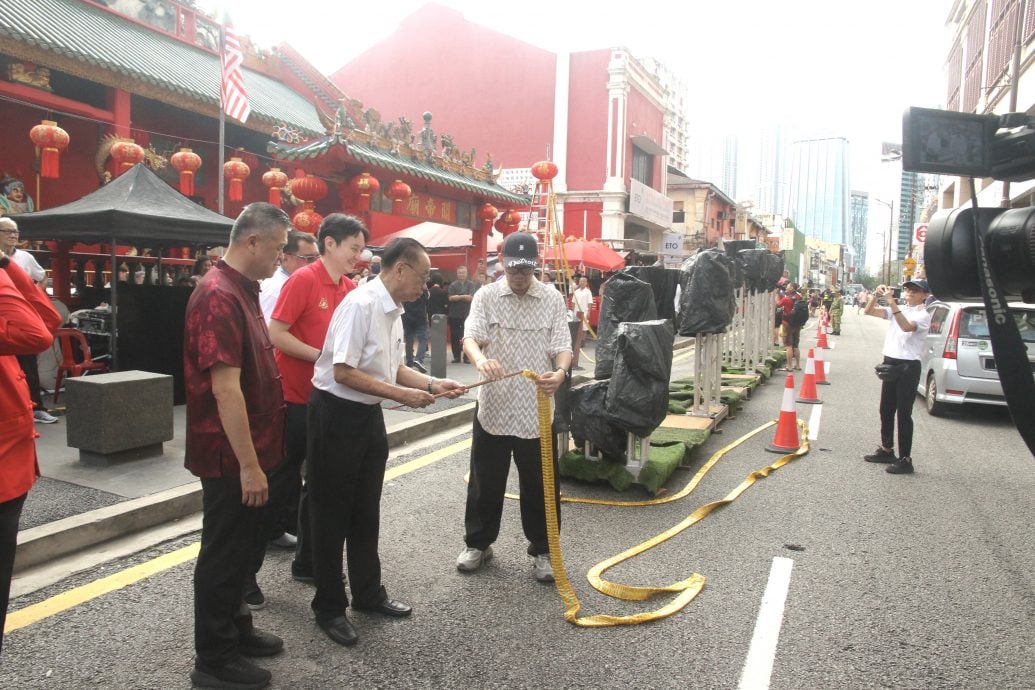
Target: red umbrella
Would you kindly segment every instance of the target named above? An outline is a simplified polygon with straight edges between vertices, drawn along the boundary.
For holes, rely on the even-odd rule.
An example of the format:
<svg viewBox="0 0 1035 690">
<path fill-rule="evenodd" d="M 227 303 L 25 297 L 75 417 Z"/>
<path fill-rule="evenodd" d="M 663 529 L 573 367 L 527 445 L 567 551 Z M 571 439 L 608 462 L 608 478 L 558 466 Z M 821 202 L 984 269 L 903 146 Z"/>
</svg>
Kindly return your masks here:
<svg viewBox="0 0 1035 690">
<path fill-rule="evenodd" d="M 563 255 L 570 267 L 574 267 L 582 263 L 587 267 L 606 272 L 621 270 L 625 265 L 625 261 L 622 256 L 606 245 L 598 241 L 592 240 L 576 240 L 563 243 Z M 560 261 L 558 247 L 549 247 L 543 257 L 548 261 Z"/>
</svg>

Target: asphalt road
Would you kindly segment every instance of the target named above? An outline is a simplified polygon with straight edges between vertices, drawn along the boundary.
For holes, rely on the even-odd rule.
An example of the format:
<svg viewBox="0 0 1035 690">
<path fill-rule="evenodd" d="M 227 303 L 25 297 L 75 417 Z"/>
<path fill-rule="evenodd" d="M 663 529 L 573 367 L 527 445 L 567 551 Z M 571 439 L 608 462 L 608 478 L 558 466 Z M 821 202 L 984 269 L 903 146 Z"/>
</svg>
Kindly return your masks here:
<svg viewBox="0 0 1035 690">
<path fill-rule="evenodd" d="M 850 313 L 834 349 L 825 352 L 831 370 L 811 452 L 757 482 L 732 504 L 655 549 L 608 572 L 606 578 L 629 584 L 668 584 L 698 572 L 707 579 L 703 591 L 687 607 L 666 620 L 640 625 L 585 630 L 563 621 L 563 605 L 554 588 L 532 580 L 516 503 L 508 503 L 494 561 L 476 575 L 458 574 L 453 563 L 461 547 L 467 447 L 387 482 L 382 503 L 382 563 L 388 593 L 415 606 L 409 620 L 386 620 L 363 613 L 350 614 L 362 638 L 349 650 L 331 643 L 314 624 L 308 606 L 312 589 L 289 578 L 289 554 L 272 552 L 260 577 L 270 605 L 256 615 L 256 624 L 285 638 L 285 653 L 260 663 L 274 672 L 274 688 L 615 687 L 662 688 L 735 688 L 746 668 L 774 688 L 1035 688 L 1035 548 L 1031 543 L 1035 465 L 1003 410 L 968 410 L 948 418 L 930 418 L 916 400 L 915 476 L 893 476 L 859 458 L 876 447 L 878 381 L 873 374 L 886 324 Z M 192 558 L 14 631 L 5 638 L 0 679 L 1 688 L 186 688 L 192 663 Z M 562 555 L 586 615 L 634 613 L 656 609 L 667 600 L 633 603 L 611 599 L 590 588 L 584 575 L 592 565 L 677 523 L 703 504 L 720 498 L 777 457 L 762 450 L 772 439 L 772 427 L 740 445 L 717 463 L 690 497 L 671 504 L 641 508 L 564 505 Z M 673 492 L 683 487 L 711 453 L 779 414 L 783 376 L 758 389 L 744 409 L 697 453 L 691 471 L 678 471 L 667 485 Z M 12 602 L 11 611 L 22 609 L 196 543 L 193 535 L 81 574 Z M 774 561 L 791 567 L 782 611 L 760 610 Z M 466 429 L 393 454 L 392 468 L 469 438 Z M 769 642 L 778 641 L 771 664 L 749 652 L 759 617 L 772 623 Z M 565 494 L 630 500 L 646 497 L 636 486 L 625 493 L 564 481 Z M 799 417 L 809 420 L 813 406 L 797 405 Z M 675 375 L 685 375 L 690 363 L 683 360 Z"/>
</svg>

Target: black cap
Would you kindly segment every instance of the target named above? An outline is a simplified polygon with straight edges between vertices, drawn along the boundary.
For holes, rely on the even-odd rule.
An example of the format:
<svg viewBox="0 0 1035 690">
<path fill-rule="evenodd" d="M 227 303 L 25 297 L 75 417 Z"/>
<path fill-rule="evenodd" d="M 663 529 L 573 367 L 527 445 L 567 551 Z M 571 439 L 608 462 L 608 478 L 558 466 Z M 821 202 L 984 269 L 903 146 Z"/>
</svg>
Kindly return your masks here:
<svg viewBox="0 0 1035 690">
<path fill-rule="evenodd" d="M 512 233 L 504 238 L 500 251 L 502 265 L 506 268 L 513 268 L 525 266 L 535 268 L 538 264 L 538 245 L 535 237 L 527 233 Z"/>
<path fill-rule="evenodd" d="M 903 283 L 903 288 L 914 287 L 921 290 L 926 293 L 930 293 L 929 283 L 925 280 L 911 280 Z"/>
</svg>

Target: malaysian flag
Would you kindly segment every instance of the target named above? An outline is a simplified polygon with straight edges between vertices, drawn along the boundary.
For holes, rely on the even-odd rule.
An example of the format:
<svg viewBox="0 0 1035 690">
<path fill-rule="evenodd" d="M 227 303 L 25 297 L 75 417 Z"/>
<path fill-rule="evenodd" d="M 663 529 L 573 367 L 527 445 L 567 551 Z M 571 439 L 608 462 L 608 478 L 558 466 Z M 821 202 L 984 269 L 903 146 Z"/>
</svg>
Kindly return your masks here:
<svg viewBox="0 0 1035 690">
<path fill-rule="evenodd" d="M 230 27 L 226 25 L 222 57 L 222 107 L 226 115 L 243 123 L 247 120 L 250 113 L 250 106 L 247 93 L 245 89 L 242 70 L 243 56 L 238 38 L 235 33 Z"/>
</svg>

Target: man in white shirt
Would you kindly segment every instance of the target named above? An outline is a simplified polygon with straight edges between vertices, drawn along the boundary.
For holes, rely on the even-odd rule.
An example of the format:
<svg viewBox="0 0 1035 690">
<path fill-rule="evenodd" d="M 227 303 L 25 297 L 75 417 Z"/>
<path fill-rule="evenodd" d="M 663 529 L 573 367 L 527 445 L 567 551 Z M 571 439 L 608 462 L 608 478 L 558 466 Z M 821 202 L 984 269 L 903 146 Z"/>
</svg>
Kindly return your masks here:
<svg viewBox="0 0 1035 690">
<path fill-rule="evenodd" d="M 8 217 L 0 217 L 0 247 L 39 287 L 44 288 L 47 282 L 46 273 L 30 252 L 16 248 L 19 241 L 19 230 L 15 221 Z M 37 355 L 18 355 L 17 359 L 25 376 L 33 406 L 35 423 L 52 424 L 58 422 L 59 418 L 50 414 L 44 406 L 42 399 Z"/>
<path fill-rule="evenodd" d="M 576 317 L 579 321 L 579 327 L 574 348 L 572 364 L 573 368 L 579 368 L 579 356 L 585 332 L 588 326 L 588 318 L 593 301 L 593 296 L 586 277 L 581 277 L 578 282 L 578 287 L 574 292 L 572 298 L 573 307 Z"/>
<path fill-rule="evenodd" d="M 333 641 L 345 646 L 354 646 L 359 637 L 345 613 L 349 604 L 342 581 L 342 557 L 347 545 L 349 581 L 353 608 L 393 617 L 409 616 L 411 607 L 389 598 L 381 581 L 381 568 L 378 554 L 380 497 L 389 452 L 381 404 L 386 398 L 413 408 L 423 408 L 433 403 L 436 395 L 454 398 L 465 392 L 462 384 L 452 380 L 429 377 L 406 367 L 403 360 L 402 304 L 420 296 L 429 277 L 431 261 L 423 247 L 413 238 L 398 238 L 385 247 L 378 276 L 350 292 L 334 312 L 323 347 L 315 363 L 312 394 L 308 406 L 308 446 L 306 482 L 309 494 L 314 577 L 317 590 L 311 605 L 318 624 Z"/>
<path fill-rule="evenodd" d="M 902 293 L 903 304 L 899 304 L 889 287 L 880 285 L 870 297 L 865 310 L 865 314 L 891 320 L 882 351 L 884 364 L 896 365 L 897 376 L 882 380 L 880 405 L 881 445 L 874 453 L 864 456 L 866 462 L 890 464 L 886 471 L 893 474 L 909 474 L 914 472 L 911 451 L 913 430 L 912 409 L 921 373 L 920 357 L 925 337 L 930 329 L 931 317 L 924 304 L 931 290 L 924 279 L 904 282 Z M 898 430 L 899 454 L 894 453 L 894 436 L 896 417 Z M 878 307 L 877 300 L 883 296 L 889 306 Z"/>
<path fill-rule="evenodd" d="M 268 326 L 282 288 L 290 275 L 300 268 L 319 259 L 320 255 L 316 239 L 313 235 L 295 230 L 291 230 L 281 263 L 274 275 L 269 278 L 260 281 L 260 293 L 259 300 L 263 314 Z"/>
<path fill-rule="evenodd" d="M 551 397 L 567 378 L 572 357 L 566 307 L 561 293 L 536 280 L 531 274 L 538 263 L 538 246 L 535 237 L 526 233 L 514 233 L 505 238 L 500 249 L 506 280 L 485 286 L 475 294 L 465 327 L 464 350 L 484 379 L 497 382 L 480 388 L 473 430 L 465 520 L 465 548 L 457 559 L 458 571 L 474 572 L 493 556 L 491 546 L 498 537 L 511 458 L 517 466 L 520 480 L 521 519 L 535 578 L 541 582 L 553 581 L 547 538 L 537 410 L 536 388 Z M 526 369 L 538 373 L 535 386 L 521 376 L 500 380 L 504 375 Z M 555 485 L 555 495 L 559 513 L 559 494 Z"/>
</svg>

